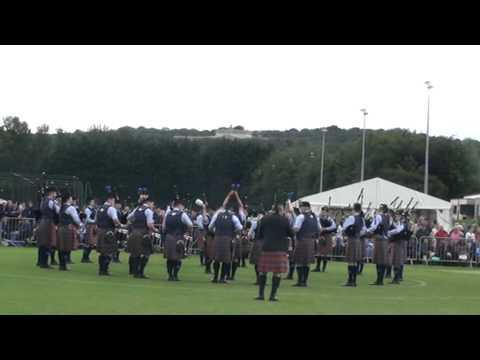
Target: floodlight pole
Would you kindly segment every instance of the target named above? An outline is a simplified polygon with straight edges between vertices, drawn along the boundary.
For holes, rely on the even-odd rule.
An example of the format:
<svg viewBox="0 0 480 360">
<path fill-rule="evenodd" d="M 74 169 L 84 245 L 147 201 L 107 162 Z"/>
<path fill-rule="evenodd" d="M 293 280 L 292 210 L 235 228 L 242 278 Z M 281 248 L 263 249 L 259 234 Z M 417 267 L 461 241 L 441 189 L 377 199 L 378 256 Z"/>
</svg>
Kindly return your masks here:
<svg viewBox="0 0 480 360">
<path fill-rule="evenodd" d="M 325 136 L 327 131 L 326 127 L 321 129 L 322 133 L 322 146 L 321 163 L 320 182 L 320 194 L 323 190 L 323 185 L 324 169 L 324 165 L 325 147 Z"/>
<path fill-rule="evenodd" d="M 427 99 L 427 123 L 426 138 L 425 159 L 425 166 L 424 187 L 424 193 L 428 195 L 429 175 L 429 130 L 430 102 L 430 91 L 433 87 L 430 82 L 431 81 L 426 81 L 425 84 L 427 87 L 428 96 Z"/>
<path fill-rule="evenodd" d="M 365 108 L 360 110 L 363 114 L 363 125 L 362 144 L 362 150 L 361 169 L 361 177 L 360 181 L 363 182 L 364 180 L 365 157 L 365 153 L 366 133 L 366 115 L 368 115 L 368 113 Z"/>
</svg>

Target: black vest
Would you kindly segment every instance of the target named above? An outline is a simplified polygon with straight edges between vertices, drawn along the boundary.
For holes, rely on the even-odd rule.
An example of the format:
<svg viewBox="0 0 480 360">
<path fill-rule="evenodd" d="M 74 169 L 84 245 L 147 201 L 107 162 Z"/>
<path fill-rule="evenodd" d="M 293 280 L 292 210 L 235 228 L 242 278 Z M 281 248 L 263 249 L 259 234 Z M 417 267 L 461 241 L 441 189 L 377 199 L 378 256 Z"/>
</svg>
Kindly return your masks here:
<svg viewBox="0 0 480 360">
<path fill-rule="evenodd" d="M 322 228 L 327 228 L 333 225 L 334 221 L 328 218 L 320 218 L 320 223 Z M 332 233 L 336 231 L 337 230 L 330 230 L 326 233 Z"/>
<path fill-rule="evenodd" d="M 378 225 L 374 232 L 374 234 L 385 236 L 387 235 L 388 231 L 390 228 L 390 219 L 388 215 L 386 214 L 381 214 L 382 222 L 379 224 Z"/>
<path fill-rule="evenodd" d="M 104 229 L 110 229 L 110 230 L 115 228 L 115 225 L 113 221 L 108 215 L 108 210 L 110 207 L 110 205 L 104 205 L 98 210 L 97 219 L 97 224 L 99 228 Z"/>
<path fill-rule="evenodd" d="M 182 235 L 186 232 L 187 228 L 187 227 L 182 221 L 182 219 L 183 211 L 177 210 L 173 210 L 167 214 L 165 221 L 165 228 L 166 234 L 168 234 L 176 236 Z"/>
<path fill-rule="evenodd" d="M 44 197 L 41 202 L 40 207 L 41 214 L 41 218 L 45 219 L 54 220 L 55 216 L 55 206 L 54 209 L 49 208 L 48 204 L 49 204 L 50 199 L 48 197 Z"/>
<path fill-rule="evenodd" d="M 354 217 L 354 223 L 345 229 L 345 233 L 350 237 L 359 237 L 364 224 L 363 216 L 361 215 L 353 215 Z"/>
<path fill-rule="evenodd" d="M 303 213 L 304 216 L 304 220 L 300 229 L 297 234 L 297 240 L 301 240 L 305 238 L 311 238 L 318 237 L 318 224 L 316 216 L 313 212 Z"/>
<path fill-rule="evenodd" d="M 215 235 L 219 236 L 223 236 L 234 237 L 235 231 L 235 229 L 234 224 L 232 219 L 233 215 L 230 211 L 224 211 L 226 212 L 219 213 L 217 216 L 215 223 Z"/>
<path fill-rule="evenodd" d="M 147 219 L 145 214 L 145 210 L 148 208 L 146 206 L 142 206 L 138 208 L 135 211 L 133 216 L 132 227 L 139 229 L 146 228 L 147 226 Z"/>
<path fill-rule="evenodd" d="M 95 220 L 96 210 L 95 208 L 89 207 L 88 208 L 91 212 L 90 216 L 90 220 Z"/>
<path fill-rule="evenodd" d="M 69 215 L 65 213 L 65 211 L 67 208 L 71 206 L 72 205 L 68 205 L 64 204 L 61 208 L 59 218 L 59 224 L 63 226 L 66 226 L 74 223 L 73 218 Z"/>
</svg>

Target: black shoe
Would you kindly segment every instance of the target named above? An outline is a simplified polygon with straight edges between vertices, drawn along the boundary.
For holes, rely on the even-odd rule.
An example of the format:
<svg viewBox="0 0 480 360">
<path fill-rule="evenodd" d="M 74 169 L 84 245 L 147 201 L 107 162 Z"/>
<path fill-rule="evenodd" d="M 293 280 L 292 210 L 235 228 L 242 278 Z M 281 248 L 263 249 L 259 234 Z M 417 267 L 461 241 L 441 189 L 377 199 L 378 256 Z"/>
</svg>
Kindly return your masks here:
<svg viewBox="0 0 480 360">
<path fill-rule="evenodd" d="M 134 278 L 145 279 L 149 279 L 149 277 L 143 274 L 136 274 L 135 273 Z"/>
<path fill-rule="evenodd" d="M 255 298 L 253 299 L 255 300 L 265 300 L 265 298 L 260 296 L 259 296 Z"/>
<path fill-rule="evenodd" d="M 67 267 L 65 266 L 60 266 L 59 269 L 61 271 L 68 271 Z"/>
<path fill-rule="evenodd" d="M 174 280 L 173 276 L 169 276 L 167 281 L 174 281 Z"/>
<path fill-rule="evenodd" d="M 278 298 L 276 297 L 271 297 L 270 296 L 269 301 L 273 301 L 274 302 L 278 301 Z"/>
<path fill-rule="evenodd" d="M 107 271 L 101 271 L 103 272 L 99 272 L 99 276 L 111 276 L 111 274 Z"/>
<path fill-rule="evenodd" d="M 38 265 L 40 268 L 45 269 L 53 269 L 53 267 L 49 265 Z"/>
<path fill-rule="evenodd" d="M 348 282 L 342 286 L 346 287 L 354 287 L 355 286 L 353 282 Z"/>
<path fill-rule="evenodd" d="M 175 281 L 179 281 L 181 280 L 177 277 L 179 276 L 174 276 L 173 280 Z"/>
<path fill-rule="evenodd" d="M 314 268 L 316 269 L 312 270 L 312 272 L 320 272 L 322 271 L 318 268 Z"/>
<path fill-rule="evenodd" d="M 393 280 L 389 283 L 392 284 L 400 284 L 400 281 L 398 280 Z"/>
<path fill-rule="evenodd" d="M 81 263 L 92 263 L 94 262 L 89 259 L 83 259 L 82 258 Z"/>
<path fill-rule="evenodd" d="M 291 286 L 297 287 L 301 287 L 304 285 L 301 283 L 296 282 L 298 283 L 295 284 Z"/>
<path fill-rule="evenodd" d="M 227 280 L 223 279 L 221 279 L 218 281 L 219 283 L 228 284 Z"/>
</svg>

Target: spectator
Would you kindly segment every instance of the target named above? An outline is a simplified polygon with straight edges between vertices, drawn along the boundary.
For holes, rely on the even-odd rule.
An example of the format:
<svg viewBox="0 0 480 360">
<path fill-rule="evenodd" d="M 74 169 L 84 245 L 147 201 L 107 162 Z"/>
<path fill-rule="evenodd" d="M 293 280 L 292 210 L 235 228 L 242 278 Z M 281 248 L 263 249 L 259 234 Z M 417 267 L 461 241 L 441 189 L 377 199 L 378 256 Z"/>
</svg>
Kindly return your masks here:
<svg viewBox="0 0 480 360">
<path fill-rule="evenodd" d="M 436 255 L 443 259 L 445 258 L 447 251 L 448 236 L 449 236 L 448 232 L 445 231 L 443 226 L 439 224 L 437 224 L 437 230 L 435 234 L 436 244 L 435 250 Z"/>
</svg>

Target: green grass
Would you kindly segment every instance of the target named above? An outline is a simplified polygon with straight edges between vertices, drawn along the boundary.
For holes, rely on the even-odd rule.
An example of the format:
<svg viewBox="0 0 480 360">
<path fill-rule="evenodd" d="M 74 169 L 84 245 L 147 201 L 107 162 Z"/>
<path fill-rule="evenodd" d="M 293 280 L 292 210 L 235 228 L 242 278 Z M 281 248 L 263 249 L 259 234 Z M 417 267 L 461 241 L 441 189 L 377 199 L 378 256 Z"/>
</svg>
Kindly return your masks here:
<svg viewBox="0 0 480 360">
<path fill-rule="evenodd" d="M 278 295 L 280 300 L 276 303 L 254 301 L 258 288 L 253 286 L 254 274 L 252 265 L 238 270 L 237 280 L 228 284 L 213 284 L 200 266 L 198 257 L 193 257 L 185 260 L 180 275 L 181 282 L 167 282 L 164 258 L 158 254 L 152 256 L 145 272 L 152 278 L 148 280 L 134 279 L 128 275 L 127 254 L 121 253 L 122 264 L 111 264 L 112 277 L 97 277 L 97 264 L 80 264 L 81 251 L 73 253 L 74 264 L 70 265 L 71 271 L 45 270 L 35 266 L 36 248 L 12 248 L 0 247 L 0 314 L 224 314 L 480 314 L 480 268 L 405 266 L 405 281 L 400 285 L 368 286 L 374 280 L 375 266 L 370 264 L 365 267 L 364 274 L 358 277 L 358 288 L 347 288 L 340 286 L 346 281 L 346 264 L 339 262 L 330 262 L 326 273 L 311 273 L 308 288 L 295 288 L 292 281 L 282 281 Z M 271 290 L 267 285 L 266 294 Z M 91 260 L 97 259 L 95 254 Z"/>
</svg>

